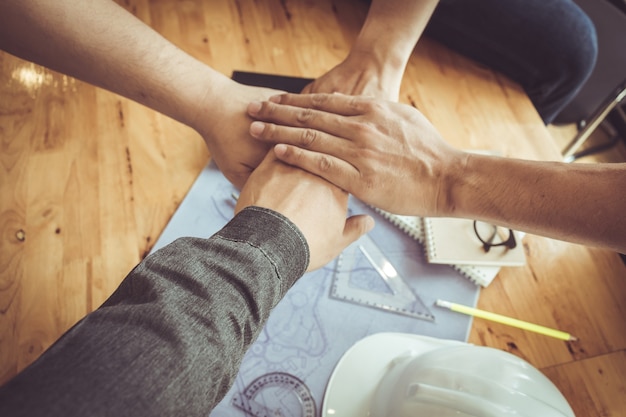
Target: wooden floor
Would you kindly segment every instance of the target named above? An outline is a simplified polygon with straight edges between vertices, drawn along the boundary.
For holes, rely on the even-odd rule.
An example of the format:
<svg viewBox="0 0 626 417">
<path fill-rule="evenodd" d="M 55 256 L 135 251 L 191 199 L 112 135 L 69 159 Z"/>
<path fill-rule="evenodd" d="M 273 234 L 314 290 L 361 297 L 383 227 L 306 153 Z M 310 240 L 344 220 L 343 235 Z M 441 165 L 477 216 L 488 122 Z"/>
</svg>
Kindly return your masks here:
<svg viewBox="0 0 626 417">
<path fill-rule="evenodd" d="M 579 163 L 594 163 L 598 162 L 607 163 L 613 163 L 626 162 L 626 139 L 622 138 L 615 145 L 605 150 L 601 150 L 580 158 L 575 161 Z M 565 149 L 577 132 L 577 126 L 574 124 L 566 125 L 549 125 L 548 130 L 554 141 L 560 149 Z M 577 152 L 583 151 L 592 148 L 600 147 L 610 142 L 611 136 L 614 132 L 609 131 L 610 127 L 606 128 L 600 126 L 591 134 L 589 138 L 580 148 Z"/>
<path fill-rule="evenodd" d="M 209 157 L 201 138 L 191 129 L 118 96 L 4 54 L 0 53 L 0 385 L 33 361 L 65 331 L 109 296 L 126 274 L 148 252 Z M 524 243 L 530 263 L 526 268 L 505 269 L 490 287 L 481 292 L 479 307 L 570 331 L 581 339 L 576 343 L 567 343 L 475 320 L 469 341 L 503 349 L 519 355 L 540 369 L 561 389 L 578 416 L 626 416 L 626 268 L 617 254 L 529 236 Z M 316 77 L 344 58 L 367 12 L 365 1 L 304 0 L 125 0 L 119 2 L 180 47 L 225 74 L 241 70 Z M 488 144 L 505 155 L 539 159 L 556 159 L 564 144 L 554 142 L 520 89 L 511 82 L 425 39 L 417 47 L 403 82 L 401 101 L 417 105 L 453 145 L 478 149 Z"/>
</svg>

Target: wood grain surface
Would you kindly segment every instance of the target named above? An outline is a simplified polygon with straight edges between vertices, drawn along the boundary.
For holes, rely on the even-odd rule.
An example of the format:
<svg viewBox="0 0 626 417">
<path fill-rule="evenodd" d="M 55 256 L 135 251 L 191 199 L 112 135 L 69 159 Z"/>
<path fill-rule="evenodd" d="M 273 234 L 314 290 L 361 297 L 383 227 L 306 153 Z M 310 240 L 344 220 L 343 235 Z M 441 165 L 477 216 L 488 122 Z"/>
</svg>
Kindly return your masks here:
<svg viewBox="0 0 626 417">
<path fill-rule="evenodd" d="M 67 329 L 103 302 L 135 264 L 147 254 L 210 156 L 201 138 L 191 129 L 121 97 L 0 52 L 0 383 L 5 382 L 34 360 Z M 481 292 L 478 307 L 567 331 L 580 338 L 577 342 L 565 342 L 477 319 L 473 323 L 469 342 L 500 348 L 524 358 L 543 371 L 565 395 L 578 416 L 626 416 L 626 268 L 617 254 L 529 235 L 523 240 L 528 262 L 524 268 L 504 268 L 491 286 Z M 234 69 L 311 77 L 319 76 L 342 60 L 356 36 L 368 9 L 363 1 L 247 0 L 126 0 L 119 3 L 184 50 L 228 76 Z M 402 87 L 401 101 L 420 108 L 449 142 L 460 148 L 497 150 L 506 156 L 548 160 L 559 160 L 559 151 L 524 92 L 509 80 L 424 38 L 414 50 Z"/>
</svg>

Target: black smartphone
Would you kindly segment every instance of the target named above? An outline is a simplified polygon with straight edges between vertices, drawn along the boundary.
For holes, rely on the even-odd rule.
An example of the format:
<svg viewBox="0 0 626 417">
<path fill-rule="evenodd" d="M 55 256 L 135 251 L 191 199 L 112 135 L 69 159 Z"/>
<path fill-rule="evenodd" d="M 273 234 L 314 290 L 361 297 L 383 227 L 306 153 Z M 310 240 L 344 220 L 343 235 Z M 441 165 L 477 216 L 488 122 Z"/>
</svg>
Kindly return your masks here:
<svg viewBox="0 0 626 417">
<path fill-rule="evenodd" d="M 304 87 L 315 79 L 280 75 L 240 71 L 233 71 L 231 78 L 235 81 L 245 85 L 270 88 L 276 89 L 293 93 L 300 93 Z"/>
</svg>

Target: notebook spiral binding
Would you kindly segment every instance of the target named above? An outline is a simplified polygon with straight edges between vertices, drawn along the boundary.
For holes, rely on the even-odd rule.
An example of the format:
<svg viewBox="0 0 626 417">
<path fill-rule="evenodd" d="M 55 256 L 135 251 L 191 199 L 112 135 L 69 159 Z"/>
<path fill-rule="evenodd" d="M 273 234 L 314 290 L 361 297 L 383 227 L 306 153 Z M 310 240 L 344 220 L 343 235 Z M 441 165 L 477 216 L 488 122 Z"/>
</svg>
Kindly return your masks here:
<svg viewBox="0 0 626 417">
<path fill-rule="evenodd" d="M 425 241 L 424 224 L 422 217 L 399 215 L 393 214 L 381 209 L 373 207 L 374 210 L 397 227 L 402 231 L 407 234 L 419 243 L 426 249 L 427 242 Z M 450 266 L 456 270 L 475 284 L 486 288 L 493 280 L 499 271 L 500 267 L 481 267 L 470 265 L 463 265 L 451 264 Z"/>
</svg>

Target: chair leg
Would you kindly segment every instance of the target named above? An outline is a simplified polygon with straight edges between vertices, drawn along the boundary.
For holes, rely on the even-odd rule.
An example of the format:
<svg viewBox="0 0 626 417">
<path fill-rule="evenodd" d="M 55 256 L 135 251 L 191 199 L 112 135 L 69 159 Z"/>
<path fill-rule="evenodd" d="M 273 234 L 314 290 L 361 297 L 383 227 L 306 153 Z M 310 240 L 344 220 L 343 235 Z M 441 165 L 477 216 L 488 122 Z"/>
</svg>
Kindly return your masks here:
<svg viewBox="0 0 626 417">
<path fill-rule="evenodd" d="M 604 120 L 610 112 L 626 98 L 626 83 L 624 83 L 616 90 L 616 94 L 608 99 L 594 114 L 587 123 L 578 133 L 574 138 L 566 147 L 563 151 L 563 157 L 565 162 L 572 162 L 575 160 L 574 156 L 579 148 L 589 137 L 593 132 Z"/>
<path fill-rule="evenodd" d="M 572 162 L 583 157 L 599 153 L 610 149 L 614 147 L 621 141 L 621 136 L 617 135 L 612 136 L 607 142 L 583 150 L 573 154 L 567 162 Z"/>
</svg>

